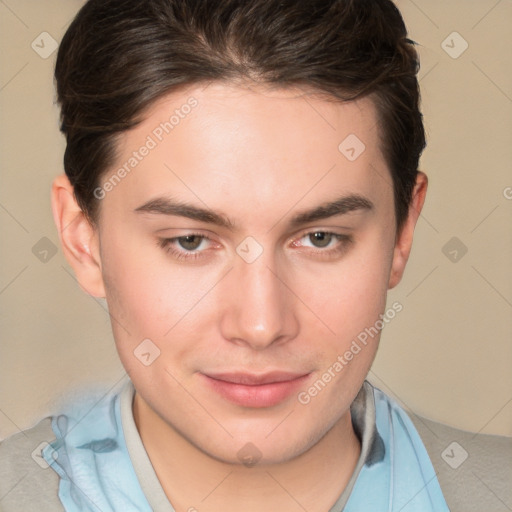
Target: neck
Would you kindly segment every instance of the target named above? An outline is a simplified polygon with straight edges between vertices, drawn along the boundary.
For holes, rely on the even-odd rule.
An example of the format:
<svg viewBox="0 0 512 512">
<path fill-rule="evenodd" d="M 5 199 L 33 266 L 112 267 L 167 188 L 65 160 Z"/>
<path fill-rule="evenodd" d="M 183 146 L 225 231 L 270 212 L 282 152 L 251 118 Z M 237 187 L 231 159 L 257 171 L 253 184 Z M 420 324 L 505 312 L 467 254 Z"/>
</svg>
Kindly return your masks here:
<svg viewBox="0 0 512 512">
<path fill-rule="evenodd" d="M 164 491 L 177 512 L 198 512 L 207 508 L 209 512 L 243 510 L 247 512 L 266 510 L 295 511 L 303 509 L 313 512 L 324 512 L 330 509 L 345 488 L 356 466 L 361 450 L 360 442 L 354 432 L 349 410 L 322 439 L 306 452 L 291 460 L 277 464 L 249 466 L 230 464 L 214 459 L 194 445 L 168 424 L 136 393 L 133 404 L 133 416 L 142 441 Z"/>
</svg>

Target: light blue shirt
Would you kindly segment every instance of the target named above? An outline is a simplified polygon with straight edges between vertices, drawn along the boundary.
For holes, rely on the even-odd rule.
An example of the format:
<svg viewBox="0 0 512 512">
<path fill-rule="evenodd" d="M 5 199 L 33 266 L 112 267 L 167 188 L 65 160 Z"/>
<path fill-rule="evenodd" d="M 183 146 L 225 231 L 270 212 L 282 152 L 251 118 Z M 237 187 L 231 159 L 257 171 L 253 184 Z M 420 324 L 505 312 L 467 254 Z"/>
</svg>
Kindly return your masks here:
<svg viewBox="0 0 512 512">
<path fill-rule="evenodd" d="M 69 405 L 63 414 L 53 417 L 52 427 L 57 439 L 43 450 L 43 456 L 47 462 L 59 475 L 59 498 L 67 512 L 88 512 L 173 511 L 172 505 L 167 500 L 145 453 L 135 427 L 131 410 L 134 388 L 129 379 L 120 390 L 110 392 L 99 401 L 85 398 Z M 361 456 L 349 484 L 329 512 L 449 512 L 428 454 L 411 420 L 395 401 L 366 381 L 351 407 L 352 420 L 355 430 L 361 441 Z"/>
</svg>

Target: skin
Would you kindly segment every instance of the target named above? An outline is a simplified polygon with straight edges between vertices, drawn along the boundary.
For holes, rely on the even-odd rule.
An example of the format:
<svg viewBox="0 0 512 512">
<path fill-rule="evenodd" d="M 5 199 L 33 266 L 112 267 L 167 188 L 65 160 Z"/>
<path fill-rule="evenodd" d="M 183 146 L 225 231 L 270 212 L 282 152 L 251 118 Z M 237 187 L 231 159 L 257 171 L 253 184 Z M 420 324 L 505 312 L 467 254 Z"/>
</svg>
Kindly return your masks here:
<svg viewBox="0 0 512 512">
<path fill-rule="evenodd" d="M 146 157 L 102 199 L 98 226 L 92 226 L 77 206 L 66 176 L 56 177 L 52 190 L 52 207 L 65 256 L 75 272 L 81 287 L 90 295 L 107 298 L 118 354 L 136 389 L 133 412 L 137 428 L 163 488 L 176 510 L 243 511 L 280 510 L 328 511 L 347 484 L 360 454 L 360 443 L 353 430 L 349 408 L 365 378 L 377 351 L 378 337 L 373 338 L 307 405 L 299 403 L 296 391 L 275 406 L 247 407 L 230 402 L 205 383 L 204 373 L 227 371 L 262 373 L 277 370 L 308 374 L 299 390 L 307 390 L 350 346 L 351 342 L 385 312 L 387 291 L 400 281 L 409 255 L 414 228 L 425 198 L 428 178 L 419 172 L 407 221 L 400 233 L 396 234 L 392 180 L 380 149 L 376 112 L 370 97 L 343 105 L 299 89 L 272 90 L 262 87 L 214 83 L 207 86 L 196 85 L 164 97 L 152 106 L 142 123 L 120 137 L 116 165 L 101 178 L 103 183 L 141 146 L 156 127 L 192 96 L 198 103 Z M 234 230 L 185 217 L 134 211 L 148 201 L 163 196 L 215 211 L 237 226 Z M 291 227 L 288 221 L 296 214 L 349 194 L 361 195 L 373 204 L 372 209 L 361 209 Z M 355 161 L 349 161 L 337 147 L 350 134 L 356 134 L 366 148 Z M 143 339 L 150 339 L 161 353 L 148 367 L 133 354 Z M 249 264 L 236 251 L 247 236 L 255 239 L 264 252 Z M 244 466 L 236 453 L 248 443 L 257 448 L 260 458 L 254 467 Z M 166 249 L 157 244 L 161 238 L 184 237 L 192 232 L 212 239 L 174 239 Z M 329 237 L 317 242 L 313 232 L 335 233 L 345 238 Z M 197 259 L 177 259 L 176 252 L 185 255 L 198 254 Z"/>
</svg>

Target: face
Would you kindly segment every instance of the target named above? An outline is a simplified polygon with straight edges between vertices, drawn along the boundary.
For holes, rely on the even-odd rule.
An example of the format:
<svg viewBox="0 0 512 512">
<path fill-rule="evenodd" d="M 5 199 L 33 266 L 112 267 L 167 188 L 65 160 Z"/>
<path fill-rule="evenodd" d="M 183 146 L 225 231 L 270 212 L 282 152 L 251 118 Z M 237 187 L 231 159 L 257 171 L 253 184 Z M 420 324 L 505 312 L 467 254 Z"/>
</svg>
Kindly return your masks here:
<svg viewBox="0 0 512 512">
<path fill-rule="evenodd" d="M 177 432 L 205 453 L 227 462 L 238 462 L 240 449 L 248 443 L 258 448 L 264 462 L 282 462 L 303 453 L 349 414 L 349 407 L 367 374 L 377 348 L 378 334 L 356 349 L 353 343 L 365 329 L 376 325 L 386 310 L 385 300 L 394 259 L 395 223 L 391 178 L 380 150 L 376 111 L 370 98 L 342 105 L 295 89 L 273 90 L 216 84 L 175 92 L 153 105 L 142 124 L 121 136 L 116 166 L 106 173 L 96 194 L 101 200 L 97 237 L 100 269 L 119 355 L 141 399 Z"/>
</svg>

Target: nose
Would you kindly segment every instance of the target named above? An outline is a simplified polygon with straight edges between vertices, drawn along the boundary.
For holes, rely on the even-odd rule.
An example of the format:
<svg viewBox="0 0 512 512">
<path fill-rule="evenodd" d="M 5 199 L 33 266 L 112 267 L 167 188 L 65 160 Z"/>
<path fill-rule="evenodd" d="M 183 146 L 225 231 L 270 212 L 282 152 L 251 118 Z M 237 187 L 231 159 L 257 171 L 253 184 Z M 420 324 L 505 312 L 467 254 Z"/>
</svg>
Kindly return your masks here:
<svg viewBox="0 0 512 512">
<path fill-rule="evenodd" d="M 224 285 L 228 288 L 223 290 L 223 294 L 226 299 L 222 308 L 221 330 L 225 339 L 242 346 L 248 346 L 255 350 L 262 350 L 273 344 L 283 343 L 297 336 L 298 324 L 295 308 L 297 301 L 293 293 L 287 285 L 286 272 L 280 271 L 276 264 L 276 260 L 265 252 L 255 261 L 248 263 L 241 258 L 237 258 L 235 265 Z"/>
</svg>

